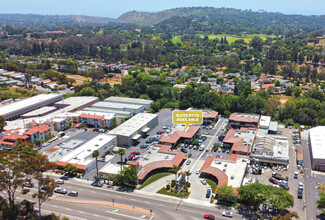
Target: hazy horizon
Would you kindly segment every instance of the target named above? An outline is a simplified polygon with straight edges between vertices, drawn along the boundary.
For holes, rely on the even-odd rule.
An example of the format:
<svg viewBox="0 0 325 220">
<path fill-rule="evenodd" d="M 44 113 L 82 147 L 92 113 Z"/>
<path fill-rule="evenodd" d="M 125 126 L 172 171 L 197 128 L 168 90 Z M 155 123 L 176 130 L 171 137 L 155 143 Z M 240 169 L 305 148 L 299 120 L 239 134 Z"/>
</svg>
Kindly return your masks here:
<svg viewBox="0 0 325 220">
<path fill-rule="evenodd" d="M 166 0 L 162 2 L 154 2 L 147 0 L 140 0 L 136 1 L 132 0 L 124 0 L 116 2 L 105 0 L 94 0 L 91 2 L 84 0 L 72 0 L 68 1 L 58 0 L 55 1 L 51 0 L 0 0 L 1 7 L 0 12 L 2 14 L 6 13 L 10 14 L 14 13 L 21 14 L 59 15 L 81 15 L 96 16 L 116 18 L 122 14 L 129 11 L 156 12 L 168 9 L 183 7 L 202 7 L 206 6 L 219 8 L 220 7 L 243 9 L 243 10 L 250 9 L 253 11 L 264 10 L 270 12 L 278 12 L 286 14 L 317 15 L 324 15 L 325 7 L 325 0 L 284 0 L 275 0 L 271 1 L 255 0 L 202 0 L 200 2 L 196 0 L 182 0 L 176 1 L 170 0 Z"/>
</svg>

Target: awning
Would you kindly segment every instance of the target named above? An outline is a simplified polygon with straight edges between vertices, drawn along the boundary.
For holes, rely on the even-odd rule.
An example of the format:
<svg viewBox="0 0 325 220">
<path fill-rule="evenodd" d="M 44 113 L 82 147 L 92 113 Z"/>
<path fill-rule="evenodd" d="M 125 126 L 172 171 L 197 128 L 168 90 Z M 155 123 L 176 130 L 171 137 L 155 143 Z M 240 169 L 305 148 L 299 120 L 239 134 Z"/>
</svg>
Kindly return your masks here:
<svg viewBox="0 0 325 220">
<path fill-rule="evenodd" d="M 149 131 L 151 129 L 147 127 L 143 129 L 142 132 L 145 133 Z"/>
<path fill-rule="evenodd" d="M 138 134 L 136 135 L 131 139 L 135 140 L 138 140 L 141 136 L 142 135 Z"/>
</svg>

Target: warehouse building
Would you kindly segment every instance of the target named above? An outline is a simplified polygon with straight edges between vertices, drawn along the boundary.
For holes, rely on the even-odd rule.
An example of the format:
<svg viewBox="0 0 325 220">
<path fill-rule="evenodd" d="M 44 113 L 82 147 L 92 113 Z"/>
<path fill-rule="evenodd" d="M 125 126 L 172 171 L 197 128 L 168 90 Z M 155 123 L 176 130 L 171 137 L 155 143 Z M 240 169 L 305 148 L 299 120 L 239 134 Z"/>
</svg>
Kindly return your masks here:
<svg viewBox="0 0 325 220">
<path fill-rule="evenodd" d="M 104 102 L 99 102 L 91 106 L 94 108 L 99 108 L 111 110 L 123 111 L 127 111 L 132 113 L 132 115 L 136 115 L 136 114 L 144 112 L 144 107 L 141 105 L 134 104 L 116 103 L 108 102 L 102 101 Z"/>
<path fill-rule="evenodd" d="M 95 137 L 82 145 L 78 147 L 74 150 L 67 154 L 56 162 L 57 166 L 63 167 L 68 164 L 70 164 L 76 166 L 79 170 L 83 170 L 86 173 L 92 170 L 96 167 L 96 163 L 95 158 L 92 157 L 93 151 L 98 150 L 100 154 L 109 148 L 112 147 L 116 145 L 116 137 L 111 135 L 102 134 Z"/>
<path fill-rule="evenodd" d="M 79 96 L 75 97 L 72 97 L 68 98 L 54 104 L 56 105 L 53 105 L 59 109 L 64 109 L 65 112 L 72 112 L 78 110 L 80 110 L 84 108 L 89 107 L 99 101 L 99 99 L 98 97 L 90 96 Z"/>
<path fill-rule="evenodd" d="M 117 137 L 117 142 L 118 146 L 131 146 L 137 144 L 139 139 L 144 136 L 146 136 L 149 131 L 153 128 L 158 125 L 158 116 L 154 114 L 144 113 L 139 113 L 133 117 L 109 132 L 109 134 L 118 136 Z"/>
<path fill-rule="evenodd" d="M 88 112 L 95 112 L 107 114 L 115 114 L 115 117 L 118 119 L 123 119 L 128 118 L 133 116 L 134 115 L 130 112 L 126 111 L 122 111 L 110 109 L 98 108 L 90 107 L 92 108 L 84 108 L 83 111 Z"/>
<path fill-rule="evenodd" d="M 325 126 L 319 126 L 309 130 L 309 143 L 311 158 L 312 169 L 315 170 L 321 171 L 325 171 Z"/>
<path fill-rule="evenodd" d="M 110 102 L 120 104 L 124 103 L 125 104 L 141 105 L 143 106 L 145 111 L 147 111 L 151 108 L 150 107 L 152 103 L 153 105 L 154 101 L 145 99 L 130 98 L 124 97 L 120 97 L 112 96 L 104 100 L 106 102 Z"/>
<path fill-rule="evenodd" d="M 12 103 L 12 104 L 1 107 L 0 108 L 0 114 L 6 119 L 4 120 L 11 121 L 20 118 L 20 116 L 26 113 L 40 108 L 46 106 L 51 106 L 55 103 L 61 100 L 62 100 L 62 95 L 58 94 L 43 94 L 35 96 L 16 102 Z"/>
</svg>

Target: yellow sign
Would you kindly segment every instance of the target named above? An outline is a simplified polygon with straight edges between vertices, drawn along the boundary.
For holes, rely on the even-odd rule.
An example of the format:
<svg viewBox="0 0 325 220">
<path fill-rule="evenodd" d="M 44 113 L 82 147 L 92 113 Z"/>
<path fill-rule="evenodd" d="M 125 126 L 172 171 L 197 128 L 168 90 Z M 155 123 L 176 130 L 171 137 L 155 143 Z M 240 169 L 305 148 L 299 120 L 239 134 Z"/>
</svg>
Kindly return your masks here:
<svg viewBox="0 0 325 220">
<path fill-rule="evenodd" d="M 185 125 L 187 129 L 189 125 L 194 124 L 202 124 L 203 122 L 203 115 L 202 111 L 191 111 L 193 110 L 187 111 L 182 111 L 176 110 L 174 111 L 173 112 L 173 123 L 176 124 L 185 124 Z"/>
</svg>

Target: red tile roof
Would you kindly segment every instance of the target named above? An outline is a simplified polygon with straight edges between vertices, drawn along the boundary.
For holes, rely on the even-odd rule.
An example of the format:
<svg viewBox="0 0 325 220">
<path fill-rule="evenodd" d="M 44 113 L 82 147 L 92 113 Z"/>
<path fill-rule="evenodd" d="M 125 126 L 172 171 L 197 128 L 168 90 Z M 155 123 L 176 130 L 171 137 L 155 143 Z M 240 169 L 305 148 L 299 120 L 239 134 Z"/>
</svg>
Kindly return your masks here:
<svg viewBox="0 0 325 220">
<path fill-rule="evenodd" d="M 10 142 L 8 142 L 0 140 L 0 144 L 7 145 L 14 145 L 16 143 Z"/>
<path fill-rule="evenodd" d="M 52 128 L 47 125 L 43 124 L 41 125 L 40 125 L 31 129 L 26 131 L 24 134 L 28 135 L 32 135 L 36 133 L 42 133 L 46 131 L 51 129 Z"/>
<path fill-rule="evenodd" d="M 213 157 L 208 157 L 205 161 L 205 162 L 202 167 L 201 166 L 200 172 L 202 172 L 215 176 L 218 180 L 218 187 L 225 185 L 228 185 L 228 176 L 224 172 L 217 168 L 213 167 L 211 167 L 211 163 L 213 162 L 215 158 Z"/>
<path fill-rule="evenodd" d="M 11 140 L 15 141 L 19 139 L 26 139 L 29 137 L 26 135 L 22 135 L 18 133 L 14 133 L 12 134 L 11 134 L 7 136 L 4 137 L 3 140 Z"/>
<path fill-rule="evenodd" d="M 160 138 L 159 142 L 167 143 L 171 143 L 173 144 L 177 142 L 180 138 L 193 138 L 194 135 L 199 131 L 200 127 L 201 126 L 195 126 L 193 125 L 189 127 L 186 132 L 181 131 L 177 131 L 173 132 L 170 136 L 164 135 Z"/>
<path fill-rule="evenodd" d="M 253 122 L 257 123 L 259 122 L 259 118 L 257 117 L 243 117 L 239 115 L 237 114 L 239 113 L 234 113 L 230 115 L 229 120 L 243 122 L 247 122 L 251 123 Z"/>
<path fill-rule="evenodd" d="M 236 130 L 232 129 L 230 129 L 226 135 L 223 141 L 225 143 L 229 143 L 233 144 L 231 150 L 237 152 L 241 152 L 247 154 L 250 152 L 251 148 L 251 147 L 247 145 L 243 145 L 244 138 L 234 137 Z M 248 130 L 249 129 L 245 130 L 248 131 Z"/>
<path fill-rule="evenodd" d="M 218 116 L 218 112 L 214 111 L 210 111 L 212 112 L 207 113 L 209 112 L 203 112 L 203 118 L 213 118 L 213 119 L 217 117 Z"/>
<path fill-rule="evenodd" d="M 3 132 L 3 134 L 8 135 L 13 131 L 16 131 L 21 129 L 22 128 L 17 128 L 15 129 L 11 129 Z"/>
<path fill-rule="evenodd" d="M 85 114 L 81 114 L 80 117 L 85 118 L 100 119 L 104 119 L 104 117 L 102 116 L 97 115 Z"/>
<path fill-rule="evenodd" d="M 265 91 L 266 90 L 271 86 L 275 87 L 275 84 L 263 84 L 262 87 L 264 87 Z"/>
</svg>

